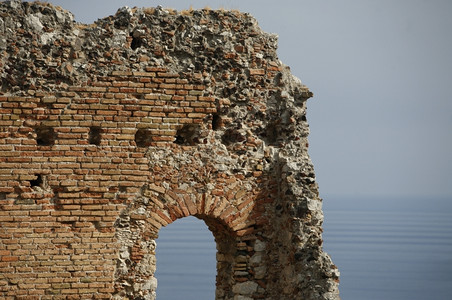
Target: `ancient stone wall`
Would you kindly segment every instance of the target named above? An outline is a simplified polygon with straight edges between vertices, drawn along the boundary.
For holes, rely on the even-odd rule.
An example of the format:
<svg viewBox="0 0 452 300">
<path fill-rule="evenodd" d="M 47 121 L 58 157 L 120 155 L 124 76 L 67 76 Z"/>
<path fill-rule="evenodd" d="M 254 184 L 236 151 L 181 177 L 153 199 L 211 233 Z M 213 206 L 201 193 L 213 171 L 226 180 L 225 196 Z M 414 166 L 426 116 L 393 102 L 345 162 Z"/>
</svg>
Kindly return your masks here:
<svg viewBox="0 0 452 300">
<path fill-rule="evenodd" d="M 307 153 L 309 128 L 306 119 L 306 100 L 313 95 L 276 57 L 277 36 L 262 32 L 251 15 L 229 11 L 195 10 L 179 12 L 157 8 L 140 9 L 120 8 L 116 14 L 89 25 L 77 24 L 69 12 L 44 4 L 7 1 L 0 4 L 0 297 L 6 299 L 155 299 L 157 280 L 154 276 L 156 239 L 160 228 L 186 216 L 194 216 L 205 221 L 215 238 L 217 249 L 216 299 L 338 299 L 338 271 L 322 248 L 321 228 L 323 216 L 312 164 Z"/>
</svg>

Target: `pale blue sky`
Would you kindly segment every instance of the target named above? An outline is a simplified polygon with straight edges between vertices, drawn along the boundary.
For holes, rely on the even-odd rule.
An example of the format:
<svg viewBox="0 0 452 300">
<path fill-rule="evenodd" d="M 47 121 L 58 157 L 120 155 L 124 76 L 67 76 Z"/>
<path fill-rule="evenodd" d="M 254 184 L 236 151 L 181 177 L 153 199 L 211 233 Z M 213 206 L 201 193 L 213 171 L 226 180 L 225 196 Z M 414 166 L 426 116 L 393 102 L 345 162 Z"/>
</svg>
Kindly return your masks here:
<svg viewBox="0 0 452 300">
<path fill-rule="evenodd" d="M 279 57 L 314 93 L 314 97 L 308 101 L 308 120 L 311 126 L 310 153 L 314 163 L 322 197 L 413 197 L 452 197 L 452 103 L 450 93 L 452 85 L 452 0 L 354 0 L 234 1 L 139 1 L 53 0 L 48 2 L 61 6 L 73 12 L 77 21 L 88 23 L 111 14 L 124 5 L 146 7 L 161 5 L 179 10 L 205 7 L 238 9 L 252 14 L 264 30 L 279 35 Z"/>
</svg>

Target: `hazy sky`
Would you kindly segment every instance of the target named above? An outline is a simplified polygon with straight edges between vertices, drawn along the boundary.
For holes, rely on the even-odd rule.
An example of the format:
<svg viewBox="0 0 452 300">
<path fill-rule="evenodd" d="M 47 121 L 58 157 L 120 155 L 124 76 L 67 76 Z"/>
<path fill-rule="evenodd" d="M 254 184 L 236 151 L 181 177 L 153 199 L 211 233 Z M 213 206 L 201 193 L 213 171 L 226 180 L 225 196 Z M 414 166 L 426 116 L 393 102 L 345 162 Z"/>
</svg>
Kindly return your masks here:
<svg viewBox="0 0 452 300">
<path fill-rule="evenodd" d="M 264 30 L 279 35 L 279 58 L 315 93 L 308 103 L 308 119 L 311 128 L 310 143 L 310 154 L 314 163 L 322 197 L 391 196 L 452 197 L 452 1 L 448 0 L 324 0 L 264 1 L 260 0 L 222 1 L 140 1 L 55 0 L 49 1 L 73 12 L 78 22 L 90 23 L 99 18 L 114 14 L 119 7 L 128 6 L 148 7 L 160 5 L 180 10 L 191 8 L 215 8 L 238 9 L 252 14 Z"/>
</svg>

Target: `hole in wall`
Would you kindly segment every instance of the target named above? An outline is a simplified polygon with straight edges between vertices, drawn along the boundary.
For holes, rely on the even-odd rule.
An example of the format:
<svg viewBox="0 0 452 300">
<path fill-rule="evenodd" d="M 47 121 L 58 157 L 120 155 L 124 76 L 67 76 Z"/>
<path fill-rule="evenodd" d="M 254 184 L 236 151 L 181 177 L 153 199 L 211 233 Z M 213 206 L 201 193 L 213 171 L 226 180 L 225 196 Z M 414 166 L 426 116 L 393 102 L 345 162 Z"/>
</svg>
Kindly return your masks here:
<svg viewBox="0 0 452 300">
<path fill-rule="evenodd" d="M 61 221 L 58 223 L 62 223 L 60 224 L 68 226 L 72 227 L 75 227 L 76 221 Z"/>
<path fill-rule="evenodd" d="M 137 34 L 135 34 L 131 33 L 130 36 L 132 37 L 131 46 L 130 46 L 132 50 L 135 50 L 140 47 L 143 46 L 143 42 L 142 37 Z"/>
<path fill-rule="evenodd" d="M 89 137 L 89 143 L 95 145 L 100 145 L 101 139 L 101 134 L 100 136 L 101 131 L 101 127 L 99 126 L 92 126 L 91 128 L 90 126 Z"/>
<path fill-rule="evenodd" d="M 92 221 L 93 226 L 97 229 L 95 230 L 102 231 L 103 227 L 100 221 Z"/>
<path fill-rule="evenodd" d="M 4 192 L 0 192 L 0 200 L 6 200 L 6 193 Z"/>
<path fill-rule="evenodd" d="M 283 76 L 284 75 L 280 72 L 279 73 L 278 72 L 274 78 L 273 83 L 273 84 L 277 86 L 279 86 L 283 84 L 282 82 Z"/>
<path fill-rule="evenodd" d="M 209 230 L 204 222 L 194 217 L 187 217 L 177 220 L 166 227 L 160 229 L 159 236 L 157 240 L 156 257 L 157 262 L 156 277 L 158 281 L 157 294 L 157 299 L 215 299 L 216 279 L 216 244 L 214 240 L 213 235 Z"/>
<path fill-rule="evenodd" d="M 133 38 L 131 44 L 131 48 L 134 50 L 141 46 L 141 40 L 138 38 Z"/>
<path fill-rule="evenodd" d="M 151 145 L 152 141 L 152 136 L 150 130 L 146 129 L 138 129 L 135 135 L 135 141 L 137 146 L 140 147 L 148 147 Z"/>
<path fill-rule="evenodd" d="M 278 135 L 278 131 L 277 124 L 274 122 L 268 124 L 265 130 L 265 135 L 267 142 L 271 145 L 275 144 L 277 141 Z"/>
<path fill-rule="evenodd" d="M 36 141 L 38 146 L 51 146 L 55 144 L 56 135 L 54 130 L 53 127 L 44 126 L 40 126 L 40 127 L 35 128 L 36 137 Z"/>
<path fill-rule="evenodd" d="M 233 143 L 242 142 L 246 140 L 246 137 L 242 134 L 236 129 L 227 129 L 223 135 L 222 138 L 222 143 L 226 145 L 229 145 Z"/>
<path fill-rule="evenodd" d="M 40 174 L 36 174 L 35 173 L 36 179 L 28 181 L 30 182 L 30 186 L 33 187 L 42 187 L 43 181 L 42 175 Z"/>
<path fill-rule="evenodd" d="M 212 119 L 212 130 L 216 130 L 220 129 L 223 125 L 222 118 L 217 114 L 213 114 Z"/>
<path fill-rule="evenodd" d="M 176 134 L 174 143 L 176 144 L 183 145 L 194 145 L 199 143 L 199 138 L 198 140 L 200 130 L 200 126 L 197 124 L 187 124 L 182 127 L 182 128 L 178 129 Z"/>
</svg>

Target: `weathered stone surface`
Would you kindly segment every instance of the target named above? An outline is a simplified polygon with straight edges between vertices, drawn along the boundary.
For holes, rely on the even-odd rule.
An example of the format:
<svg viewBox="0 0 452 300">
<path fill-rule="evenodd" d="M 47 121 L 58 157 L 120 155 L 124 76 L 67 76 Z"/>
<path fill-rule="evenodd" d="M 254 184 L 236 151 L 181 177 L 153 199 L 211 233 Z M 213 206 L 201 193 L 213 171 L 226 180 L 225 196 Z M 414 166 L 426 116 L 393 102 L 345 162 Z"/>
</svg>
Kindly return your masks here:
<svg viewBox="0 0 452 300">
<path fill-rule="evenodd" d="M 256 282 L 249 281 L 245 281 L 247 282 L 239 283 L 235 284 L 233 288 L 233 292 L 238 295 L 251 295 L 255 293 L 257 291 L 258 285 Z"/>
<path fill-rule="evenodd" d="M 306 100 L 313 95 L 276 57 L 277 36 L 262 32 L 251 15 L 227 11 L 198 10 L 178 12 L 161 8 L 120 8 L 116 14 L 90 25 L 76 24 L 71 13 L 47 4 L 6 1 L 0 3 L 0 245 L 0 297 L 50 297 L 124 299 L 155 299 L 157 283 L 155 276 L 155 240 L 161 227 L 187 216 L 195 216 L 205 221 L 214 236 L 218 247 L 216 299 L 338 299 L 338 271 L 322 248 L 321 226 L 323 217 L 313 166 L 307 152 L 309 128 L 306 119 Z"/>
</svg>

